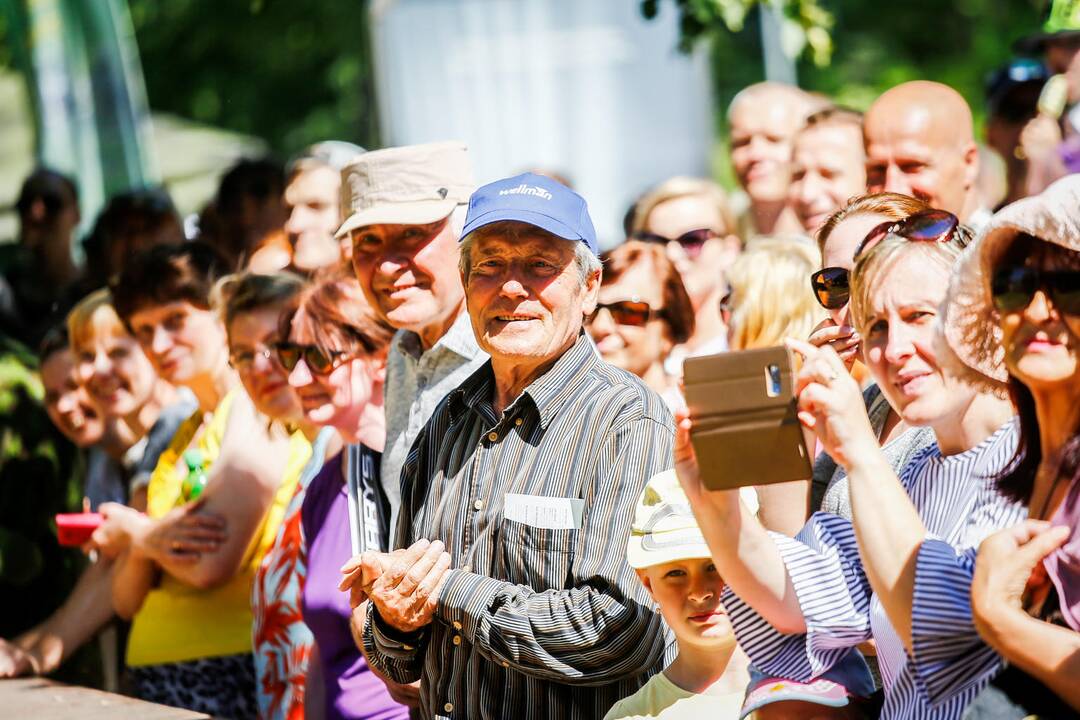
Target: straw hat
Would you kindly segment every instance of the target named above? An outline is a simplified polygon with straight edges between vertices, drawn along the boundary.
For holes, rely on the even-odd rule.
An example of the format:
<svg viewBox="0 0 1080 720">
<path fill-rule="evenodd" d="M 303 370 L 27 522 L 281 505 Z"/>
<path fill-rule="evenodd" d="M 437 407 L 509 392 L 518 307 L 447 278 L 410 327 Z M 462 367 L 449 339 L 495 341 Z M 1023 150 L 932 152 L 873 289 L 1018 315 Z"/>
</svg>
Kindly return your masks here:
<svg viewBox="0 0 1080 720">
<path fill-rule="evenodd" d="M 990 284 L 994 264 L 1016 236 L 1025 233 L 1073 251 L 1080 251 L 1080 175 L 1070 175 L 1052 184 L 1040 195 L 1024 198 L 1005 207 L 994 216 L 977 239 L 964 252 L 954 266 L 947 295 L 939 317 L 939 360 L 957 375 L 980 387 L 1002 393 L 1007 387 L 1008 375 L 1004 362 L 1004 350 L 998 312 L 992 303 Z"/>
</svg>

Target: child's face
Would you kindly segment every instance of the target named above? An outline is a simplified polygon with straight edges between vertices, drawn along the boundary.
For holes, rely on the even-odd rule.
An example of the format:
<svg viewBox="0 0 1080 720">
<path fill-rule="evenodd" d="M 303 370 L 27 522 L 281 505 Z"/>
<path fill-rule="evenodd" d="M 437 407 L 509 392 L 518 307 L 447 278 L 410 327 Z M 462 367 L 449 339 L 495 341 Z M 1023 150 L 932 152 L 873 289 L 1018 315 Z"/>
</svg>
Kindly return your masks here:
<svg viewBox="0 0 1080 720">
<path fill-rule="evenodd" d="M 711 559 L 690 559 L 653 566 L 636 571 L 658 606 L 665 620 L 676 636 L 678 643 L 712 647 L 730 645 L 735 642 L 732 625 L 720 601 L 720 596 L 724 584 Z"/>
</svg>

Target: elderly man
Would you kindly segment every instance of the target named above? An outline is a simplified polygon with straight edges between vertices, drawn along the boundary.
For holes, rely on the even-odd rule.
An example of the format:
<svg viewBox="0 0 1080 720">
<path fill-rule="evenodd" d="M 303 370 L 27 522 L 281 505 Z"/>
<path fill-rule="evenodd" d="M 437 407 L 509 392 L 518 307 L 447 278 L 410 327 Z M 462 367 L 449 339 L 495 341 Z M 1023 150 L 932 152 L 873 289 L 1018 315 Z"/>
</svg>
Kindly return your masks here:
<svg viewBox="0 0 1080 720">
<path fill-rule="evenodd" d="M 385 392 L 386 442 L 380 470 L 381 482 L 391 506 L 390 533 L 395 526 L 401 497 L 401 469 L 409 449 L 439 402 L 487 359 L 476 343 L 464 304 L 464 294 L 458 269 L 459 242 L 469 196 L 475 186 L 467 152 L 463 142 L 448 142 L 383 149 L 362 154 L 342 172 L 343 198 L 348 202 L 349 214 L 336 235 L 351 239 L 353 269 L 374 311 L 397 331 L 388 354 Z"/>
<path fill-rule="evenodd" d="M 792 158 L 792 181 L 788 198 L 806 234 L 813 236 L 828 217 L 846 204 L 849 199 L 865 192 L 866 178 L 861 116 L 857 112 L 835 107 L 830 107 L 811 114 L 805 126 L 795 135 Z"/>
<path fill-rule="evenodd" d="M 460 261 L 472 331 L 492 359 L 445 398 L 413 446 L 403 473 L 405 492 L 396 545 L 409 548 L 391 557 L 367 554 L 346 568 L 345 584 L 361 590 L 372 600 L 363 631 L 364 648 L 372 667 L 401 683 L 420 679 L 424 717 L 505 718 L 510 711 L 526 717 L 597 718 L 661 667 L 667 638 L 646 594 L 622 558 L 634 502 L 648 478 L 672 464 L 673 424 L 663 402 L 638 379 L 603 362 L 582 330 L 584 317 L 595 311 L 601 276 L 594 230 L 584 200 L 561 184 L 538 175 L 526 174 L 485 185 L 471 199 Z"/>
<path fill-rule="evenodd" d="M 745 241 L 754 236 L 790 232 L 801 232 L 801 227 L 788 202 L 791 173 L 790 161 L 793 137 L 815 105 L 812 97 L 797 87 L 775 82 L 763 82 L 746 87 L 735 96 L 728 109 L 732 163 L 738 180 L 749 200 L 749 205 L 739 219 L 739 235 Z"/>
<path fill-rule="evenodd" d="M 341 222 L 341 173 L 345 166 L 365 150 L 361 147 L 343 141 L 324 141 L 309 147 L 288 165 L 284 199 L 288 214 L 284 227 L 291 249 L 291 269 L 303 274 L 310 274 L 348 262 L 351 257 L 351 243 L 348 237 L 339 242 L 334 236 Z"/>
<path fill-rule="evenodd" d="M 969 106 L 960 94 L 946 85 L 928 81 L 913 81 L 898 85 L 882 94 L 869 108 L 864 121 L 864 137 L 866 153 L 867 189 L 871 192 L 889 191 L 912 196 L 952 213 L 965 223 L 977 229 L 990 218 L 990 210 L 981 207 L 976 182 L 979 169 L 978 149 L 974 140 L 972 116 Z"/>
</svg>

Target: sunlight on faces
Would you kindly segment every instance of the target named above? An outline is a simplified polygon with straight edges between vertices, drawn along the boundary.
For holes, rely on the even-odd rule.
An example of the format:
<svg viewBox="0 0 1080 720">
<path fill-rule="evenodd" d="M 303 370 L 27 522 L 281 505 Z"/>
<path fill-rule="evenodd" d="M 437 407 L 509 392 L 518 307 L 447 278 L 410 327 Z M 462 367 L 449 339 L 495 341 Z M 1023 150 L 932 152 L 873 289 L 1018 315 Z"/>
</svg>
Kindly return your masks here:
<svg viewBox="0 0 1080 720">
<path fill-rule="evenodd" d="M 375 378 L 375 369 L 370 358 L 360 356 L 344 362 L 327 374 L 323 375 L 313 372 L 302 358 L 288 375 L 288 381 L 298 396 L 304 417 L 311 423 L 320 426 L 328 426 L 354 433 L 364 408 L 371 399 Z"/>
<path fill-rule="evenodd" d="M 339 173 L 328 166 L 319 165 L 297 171 L 292 177 L 283 194 L 289 214 L 285 224 L 285 230 L 293 247 L 293 266 L 307 272 L 337 264 L 342 258 L 339 244 L 334 235 L 339 225 L 339 195 L 341 182 Z"/>
<path fill-rule="evenodd" d="M 78 382 L 74 355 L 67 349 L 51 353 L 41 367 L 40 372 L 44 388 L 44 405 L 50 420 L 68 439 L 80 448 L 86 448 L 100 441 L 104 434 L 105 427 L 102 415 L 92 404 L 89 394 Z"/>
<path fill-rule="evenodd" d="M 859 126 L 851 123 L 841 124 L 832 123 L 808 128 L 797 136 L 794 143 L 790 197 L 794 209 L 804 229 L 809 233 L 814 233 L 832 213 L 844 206 L 849 199 L 864 192 L 866 184 L 865 158 Z"/>
<path fill-rule="evenodd" d="M 635 570 L 659 608 L 665 621 L 675 634 L 680 646 L 689 645 L 712 649 L 728 647 L 736 643 L 732 625 L 721 602 L 724 583 L 710 558 L 675 561 Z"/>
<path fill-rule="evenodd" d="M 597 296 L 601 304 L 613 304 L 624 301 L 646 302 L 654 313 L 645 326 L 622 325 L 616 322 L 608 310 L 601 308 L 588 326 L 588 330 L 605 361 L 641 377 L 654 363 L 661 362 L 672 346 L 664 320 L 656 314 L 663 306 L 663 290 L 654 264 L 644 254 L 614 281 L 601 285 Z"/>
<path fill-rule="evenodd" d="M 907 424 L 918 426 L 930 425 L 962 409 L 976 393 L 972 388 L 943 373 L 937 362 L 933 347 L 935 317 L 946 292 L 949 270 L 942 258 L 928 253 L 924 243 L 912 243 L 872 273 L 866 321 L 859 331 L 862 336 L 863 355 L 870 372 L 890 403 Z"/>
<path fill-rule="evenodd" d="M 791 140 L 803 119 L 801 103 L 791 97 L 791 89 L 759 91 L 751 97 L 736 100 L 730 115 L 732 163 L 739 182 L 754 202 L 786 200 L 790 178 Z"/>
<path fill-rule="evenodd" d="M 227 362 L 227 345 L 224 330 L 216 314 L 209 310 L 199 308 L 186 301 L 175 301 L 166 304 L 141 308 L 131 314 L 129 324 L 136 338 L 158 373 L 165 380 L 176 385 L 185 385 L 201 375 L 213 374 Z"/>
<path fill-rule="evenodd" d="M 967 190 L 974 180 L 974 175 L 965 158 L 966 146 L 955 141 L 955 129 L 935 119 L 928 110 L 919 106 L 909 106 L 898 112 L 896 108 L 882 107 L 877 113 L 873 107 L 865 119 L 867 192 L 888 191 L 908 195 L 924 201 L 933 207 L 949 211 L 963 219 Z"/>
<path fill-rule="evenodd" d="M 426 225 L 371 225 L 354 230 L 352 258 L 353 268 L 368 300 L 379 315 L 393 327 L 417 332 L 456 311 L 460 304 L 462 293 L 458 264 L 458 242 L 448 218 Z"/>
<path fill-rule="evenodd" d="M 126 333 L 108 332 L 99 332 L 76 343 L 74 349 L 77 361 L 77 374 L 81 383 L 85 386 L 95 404 L 108 415 L 123 417 L 140 409 L 152 396 L 157 379 L 153 366 L 135 339 Z"/>
<path fill-rule="evenodd" d="M 278 361 L 272 348 L 278 337 L 278 323 L 281 312 L 280 307 L 265 307 L 253 311 L 237 314 L 229 329 L 229 350 L 232 362 L 246 391 L 258 411 L 270 418 L 285 421 L 296 421 L 302 416 L 298 397 L 289 384 L 288 375 Z M 262 352 L 267 349 L 271 350 L 269 358 L 263 357 Z"/>
<path fill-rule="evenodd" d="M 1017 311 L 1000 313 L 1000 323 L 1003 333 L 1004 360 L 1009 372 L 1032 390 L 1051 391 L 1067 383 L 1074 385 L 1080 380 L 1080 316 L 1070 315 L 1057 308 L 1045 290 L 1038 290 L 1028 306 Z M 1080 270 L 1080 253 L 1072 252 L 1048 243 L 1038 243 L 1039 247 L 1024 260 L 1023 266 L 1047 270 Z"/>
<path fill-rule="evenodd" d="M 583 324 L 583 315 L 591 313 L 595 307 L 600 278 L 598 273 L 588 278 L 583 288 L 575 259 L 575 242 L 554 237 L 537 228 L 523 224 L 519 237 L 511 239 L 498 235 L 483 235 L 472 246 L 471 273 L 466 282 L 466 300 L 474 333 L 480 347 L 497 361 L 532 362 L 556 357 L 573 344 Z"/>
<path fill-rule="evenodd" d="M 702 299 L 720 284 L 725 269 L 731 265 L 738 253 L 737 244 L 724 237 L 730 233 L 715 202 L 703 195 L 684 195 L 657 204 L 649 213 L 644 226 L 645 231 L 673 240 L 690 230 L 707 229 L 713 230 L 717 236 L 706 241 L 697 257 L 692 260 L 677 242 L 667 243 L 667 254 L 679 272 L 691 298 Z"/>
<path fill-rule="evenodd" d="M 855 265 L 854 254 L 860 244 L 871 230 L 890 219 L 884 215 L 872 214 L 861 214 L 848 217 L 836 225 L 825 243 L 822 254 L 822 267 L 840 267 L 852 271 Z M 826 310 L 837 325 L 844 325 L 850 323 L 849 304 L 834 310 Z"/>
</svg>

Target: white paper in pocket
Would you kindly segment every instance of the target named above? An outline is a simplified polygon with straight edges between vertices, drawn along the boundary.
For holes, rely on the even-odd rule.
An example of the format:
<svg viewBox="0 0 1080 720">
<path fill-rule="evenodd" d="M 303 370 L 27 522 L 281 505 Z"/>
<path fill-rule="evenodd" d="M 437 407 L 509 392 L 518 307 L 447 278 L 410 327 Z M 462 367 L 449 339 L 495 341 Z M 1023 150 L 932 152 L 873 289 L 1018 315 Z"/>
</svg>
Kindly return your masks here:
<svg viewBox="0 0 1080 720">
<path fill-rule="evenodd" d="M 581 529 L 584 500 L 578 498 L 568 498 L 530 495 L 509 493 L 505 495 L 503 515 L 505 519 L 516 521 L 541 529 Z"/>
</svg>

